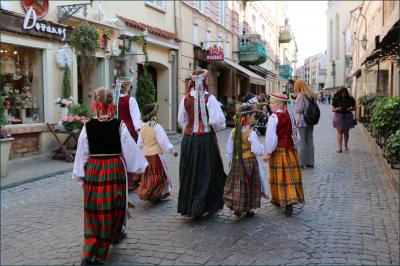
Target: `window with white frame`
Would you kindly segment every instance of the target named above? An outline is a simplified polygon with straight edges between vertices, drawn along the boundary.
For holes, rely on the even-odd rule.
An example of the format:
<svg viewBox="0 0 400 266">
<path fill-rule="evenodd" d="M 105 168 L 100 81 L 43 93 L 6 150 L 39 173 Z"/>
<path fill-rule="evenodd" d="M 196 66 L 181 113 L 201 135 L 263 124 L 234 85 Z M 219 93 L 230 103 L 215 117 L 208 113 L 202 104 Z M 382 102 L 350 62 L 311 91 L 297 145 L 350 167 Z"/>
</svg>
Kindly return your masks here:
<svg viewBox="0 0 400 266">
<path fill-rule="evenodd" d="M 222 48 L 222 35 L 219 34 L 217 38 L 218 40 L 217 39 L 218 43 L 218 46 Z"/>
<path fill-rule="evenodd" d="M 225 49 L 224 54 L 225 58 L 226 58 L 230 59 L 231 57 L 231 53 L 230 42 L 231 44 L 230 40 L 227 40 L 225 45 Z"/>
<path fill-rule="evenodd" d="M 202 13 L 204 13 L 204 9 L 205 3 L 207 1 L 195 1 L 197 10 L 198 10 Z"/>
<path fill-rule="evenodd" d="M 225 25 L 225 1 L 220 1 L 220 17 L 219 15 L 220 20 L 220 24 Z"/>
<path fill-rule="evenodd" d="M 146 0 L 145 3 L 147 5 L 164 12 L 166 11 L 166 1 L 156 0 Z"/>
<path fill-rule="evenodd" d="M 197 24 L 193 24 L 192 32 L 193 36 L 193 44 L 198 45 L 199 45 L 198 26 Z"/>
</svg>

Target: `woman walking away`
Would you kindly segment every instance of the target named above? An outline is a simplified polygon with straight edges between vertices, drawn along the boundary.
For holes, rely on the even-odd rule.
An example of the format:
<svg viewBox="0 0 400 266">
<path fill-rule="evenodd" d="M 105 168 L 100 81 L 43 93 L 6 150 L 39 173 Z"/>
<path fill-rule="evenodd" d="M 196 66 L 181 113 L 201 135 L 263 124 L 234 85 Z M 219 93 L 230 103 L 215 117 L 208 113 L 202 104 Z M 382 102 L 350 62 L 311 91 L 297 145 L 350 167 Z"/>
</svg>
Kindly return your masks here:
<svg viewBox="0 0 400 266">
<path fill-rule="evenodd" d="M 211 214 L 223 208 L 223 193 L 226 176 L 223 167 L 223 163 L 221 158 L 216 135 L 214 130 L 225 129 L 225 118 L 219 103 L 214 96 L 207 91 L 207 70 L 202 69 L 198 69 L 193 72 L 188 91 L 180 103 L 178 115 L 178 121 L 184 130 L 184 135 L 181 146 L 181 153 L 179 169 L 179 177 L 180 183 L 177 212 L 195 218 L 200 218 L 203 214 L 207 212 Z"/>
<path fill-rule="evenodd" d="M 165 200 L 170 196 L 171 190 L 171 182 L 168 176 L 167 164 L 163 154 L 165 152 L 172 154 L 177 158 L 178 154 L 170 142 L 166 133 L 161 125 L 157 121 L 158 104 L 154 103 L 152 104 L 148 104 L 144 106 L 142 119 L 143 123 L 139 134 L 138 143 L 149 164 L 145 172 L 141 177 L 141 182 L 138 194 L 142 200 L 148 200 L 152 202 L 157 202 L 161 200 Z"/>
<path fill-rule="evenodd" d="M 239 111 L 236 115 L 236 124 L 228 140 L 227 149 L 227 156 L 230 160 L 230 171 L 224 189 L 224 201 L 226 206 L 232 210 L 236 216 L 241 216 L 245 212 L 247 217 L 254 217 L 254 209 L 260 208 L 261 200 L 261 184 L 260 173 L 263 169 L 259 167 L 256 155 L 260 156 L 264 154 L 264 147 L 259 141 L 256 132 L 251 129 L 251 126 L 255 124 L 255 111 L 251 106 L 247 105 L 241 107 Z M 269 194 L 266 191 L 264 195 Z"/>
<path fill-rule="evenodd" d="M 353 97 L 349 95 L 347 88 L 342 88 L 334 97 L 332 103 L 333 108 L 331 109 L 334 113 L 333 123 L 333 127 L 337 129 L 337 136 L 338 144 L 337 151 L 338 153 L 342 152 L 342 147 L 343 137 L 344 135 L 344 150 L 348 152 L 349 130 L 355 126 L 354 118 L 352 113 L 355 109 L 355 101 Z"/>
<path fill-rule="evenodd" d="M 127 214 L 127 173 L 143 173 L 147 166 L 147 162 L 131 136 L 125 124 L 114 117 L 115 109 L 112 91 L 105 88 L 97 88 L 94 94 L 95 103 L 93 109 L 97 112 L 97 116 L 89 121 L 83 128 L 79 137 L 77 151 L 74 163 L 73 178 L 81 183 L 84 193 L 84 240 L 82 265 L 97 265 L 105 262 L 110 244 L 116 243 L 122 235 L 121 231 Z"/>
<path fill-rule="evenodd" d="M 290 116 L 284 109 L 284 104 L 288 99 L 286 95 L 279 93 L 272 93 L 270 98 L 271 100 L 271 108 L 273 112 L 268 121 L 266 139 L 265 137 L 267 154 L 263 161 L 269 161 L 270 176 L 269 180 L 270 184 L 271 198 L 271 202 L 278 207 L 285 204 L 285 212 L 286 216 L 291 216 L 293 212 L 292 204 L 304 203 L 304 196 L 302 184 L 301 170 L 298 163 L 297 152 L 294 148 L 292 136 L 292 128 Z"/>
<path fill-rule="evenodd" d="M 127 77 L 119 77 L 116 81 L 115 95 L 115 99 L 117 110 L 116 109 L 117 117 L 122 121 L 123 121 L 134 140 L 136 142 L 138 137 L 138 133 L 141 127 L 141 116 L 137 102 L 135 98 L 130 96 L 131 86 L 131 80 Z M 130 175 L 128 179 L 128 190 L 134 190 L 139 186 L 140 180 L 139 176 L 135 175 Z"/>
<path fill-rule="evenodd" d="M 314 125 L 308 125 L 305 118 L 310 101 L 315 101 L 313 92 L 311 91 L 309 87 L 304 80 L 298 79 L 294 85 L 294 89 L 297 94 L 295 105 L 295 109 L 296 113 L 295 117 L 296 125 L 299 131 L 300 136 L 299 151 L 299 163 L 301 167 L 314 167 L 314 154 L 313 131 Z"/>
</svg>

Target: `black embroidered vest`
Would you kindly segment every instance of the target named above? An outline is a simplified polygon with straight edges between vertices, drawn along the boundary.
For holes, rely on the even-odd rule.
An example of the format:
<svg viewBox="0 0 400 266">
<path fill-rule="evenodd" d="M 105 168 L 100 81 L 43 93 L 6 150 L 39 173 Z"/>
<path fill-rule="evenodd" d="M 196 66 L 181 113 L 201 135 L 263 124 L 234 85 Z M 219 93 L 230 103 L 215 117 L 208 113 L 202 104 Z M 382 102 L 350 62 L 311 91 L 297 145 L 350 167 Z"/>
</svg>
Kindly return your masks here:
<svg viewBox="0 0 400 266">
<path fill-rule="evenodd" d="M 118 154 L 122 153 L 121 143 L 120 138 L 120 127 L 121 121 L 117 119 L 105 122 L 101 122 L 96 119 L 93 119 L 86 123 L 86 128 L 89 145 L 89 152 L 91 155 L 102 154 Z"/>
</svg>

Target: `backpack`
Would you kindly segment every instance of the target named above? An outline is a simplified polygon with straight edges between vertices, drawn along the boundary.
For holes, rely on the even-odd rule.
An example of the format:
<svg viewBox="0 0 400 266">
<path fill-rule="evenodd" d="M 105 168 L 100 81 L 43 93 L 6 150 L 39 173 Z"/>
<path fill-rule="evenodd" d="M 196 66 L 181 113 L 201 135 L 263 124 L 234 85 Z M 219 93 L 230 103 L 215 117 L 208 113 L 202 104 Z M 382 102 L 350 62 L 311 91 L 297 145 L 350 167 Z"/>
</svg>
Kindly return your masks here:
<svg viewBox="0 0 400 266">
<path fill-rule="evenodd" d="M 307 98 L 307 99 L 309 103 L 308 107 L 304 113 L 304 119 L 308 126 L 312 126 L 317 124 L 319 122 L 320 114 L 320 110 L 318 106 L 315 102 L 314 99 L 311 99 L 311 100 Z"/>
</svg>

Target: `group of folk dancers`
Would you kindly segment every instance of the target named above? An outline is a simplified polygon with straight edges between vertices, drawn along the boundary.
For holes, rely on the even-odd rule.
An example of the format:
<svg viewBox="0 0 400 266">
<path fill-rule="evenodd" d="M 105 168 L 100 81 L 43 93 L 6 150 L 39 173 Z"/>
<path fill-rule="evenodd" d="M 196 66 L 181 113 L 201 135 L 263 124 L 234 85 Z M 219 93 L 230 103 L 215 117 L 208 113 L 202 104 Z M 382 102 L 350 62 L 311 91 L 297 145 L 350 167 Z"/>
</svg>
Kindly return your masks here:
<svg viewBox="0 0 400 266">
<path fill-rule="evenodd" d="M 229 137 L 226 151 L 229 161 L 229 174 L 225 173 L 215 131 L 225 129 L 225 117 L 216 98 L 207 91 L 207 70 L 199 69 L 193 72 L 188 89 L 180 104 L 178 114 L 178 122 L 184 131 L 180 154 L 179 177 L 178 213 L 197 219 L 207 214 L 212 214 L 223 208 L 224 204 L 237 216 L 254 217 L 254 210 L 261 207 L 261 197 L 269 198 L 276 207 L 285 206 L 286 216 L 292 215 L 292 205 L 304 202 L 301 174 L 293 139 L 293 122 L 286 106 L 287 96 L 283 94 L 271 94 L 271 108 L 273 112 L 268 122 L 265 146 L 261 144 L 256 133 L 251 129 L 255 122 L 254 116 L 257 110 L 253 105 L 242 105 L 236 115 L 236 124 Z M 171 193 L 171 182 L 163 153 L 169 153 L 178 156 L 161 125 L 157 121 L 157 104 L 147 104 L 142 109 L 141 119 L 136 100 L 129 96 L 130 82 L 129 78 L 119 78 L 114 91 L 104 88 L 99 88 L 95 90 L 93 110 L 97 116 L 85 124 L 79 138 L 72 177 L 81 183 L 84 193 L 84 240 L 82 265 L 102 265 L 106 259 L 110 245 L 117 243 L 126 236 L 128 212 L 128 189 L 137 187 L 137 193 L 141 199 L 155 202 L 167 199 Z M 261 155 L 265 162 L 269 162 L 269 187 L 261 165 Z"/>
</svg>

